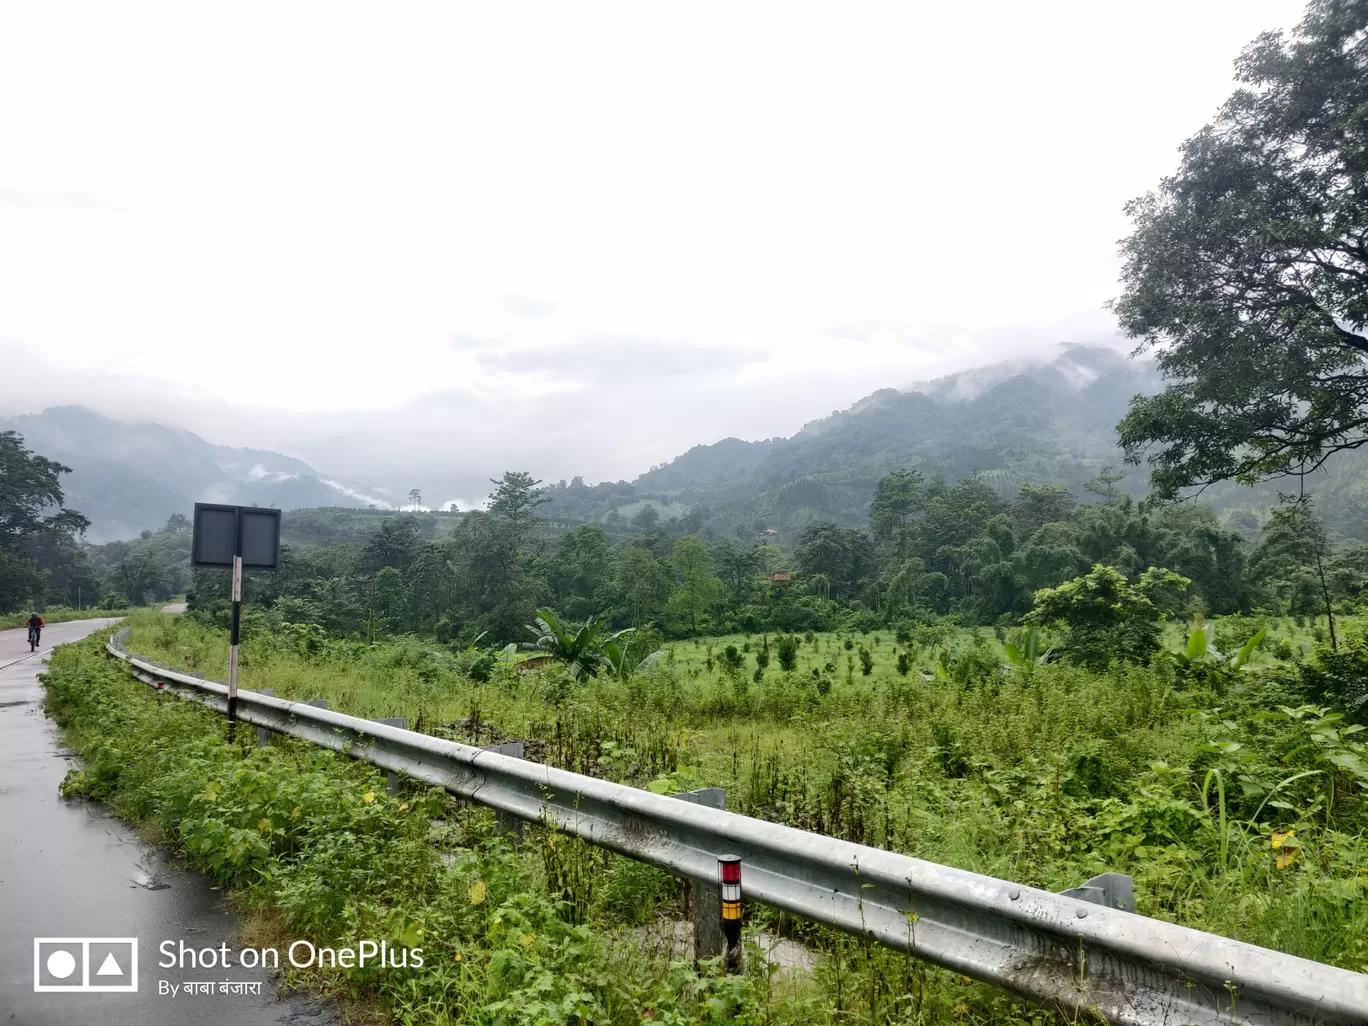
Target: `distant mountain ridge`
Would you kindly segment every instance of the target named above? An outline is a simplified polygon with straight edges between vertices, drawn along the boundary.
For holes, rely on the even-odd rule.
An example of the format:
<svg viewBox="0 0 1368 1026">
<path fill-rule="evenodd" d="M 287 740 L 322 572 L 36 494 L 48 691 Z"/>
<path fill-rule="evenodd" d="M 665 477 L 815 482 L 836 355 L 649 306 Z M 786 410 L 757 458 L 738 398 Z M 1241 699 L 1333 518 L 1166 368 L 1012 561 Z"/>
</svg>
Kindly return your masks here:
<svg viewBox="0 0 1368 1026">
<path fill-rule="evenodd" d="M 73 468 L 62 480 L 67 505 L 93 521 L 86 538 L 95 543 L 137 536 L 144 529 L 159 529 L 173 513 L 189 514 L 195 501 L 253 504 L 289 509 L 323 506 L 387 506 L 391 504 L 375 489 L 323 475 L 303 461 L 271 451 L 219 446 L 183 429 L 153 423 L 117 421 L 80 406 L 64 406 L 0 421 L 0 430 L 18 430 L 29 449 Z"/>
<path fill-rule="evenodd" d="M 774 540 L 790 547 L 810 522 L 829 519 L 848 527 L 866 526 L 875 483 L 895 468 L 913 468 L 954 481 L 973 476 L 1010 500 L 1024 484 L 1059 484 L 1088 499 L 1085 485 L 1109 466 L 1127 473 L 1118 487 L 1140 496 L 1147 491 L 1147 470 L 1124 465 L 1115 430 L 1134 394 L 1157 394 L 1163 383 L 1153 364 L 1108 348 L 1067 345 L 1051 360 L 996 364 L 918 384 L 911 390 L 882 388 L 848 407 L 806 424 L 792 436 L 750 441 L 732 438 L 695 446 L 667 463 L 652 468 L 633 480 L 586 485 L 579 479 L 550 486 L 542 513 L 550 530 L 597 522 L 619 543 L 643 533 L 631 520 L 650 502 L 663 517 L 679 516 L 681 528 L 717 536 Z M 30 448 L 74 468 L 63 480 L 68 505 L 91 518 L 90 541 L 135 537 L 143 528 L 158 529 L 173 512 L 188 513 L 195 500 L 253 503 L 289 510 L 320 507 L 395 508 L 387 492 L 324 475 L 302 461 L 279 453 L 214 445 L 188 431 L 156 424 L 117 422 L 81 407 L 59 407 L 0 423 L 21 432 Z M 1340 534 L 1368 541 L 1368 454 L 1335 460 L 1314 482 L 1319 508 Z M 1277 484 L 1252 489 L 1226 483 L 1203 496 L 1223 510 L 1264 510 L 1277 501 Z"/>
<path fill-rule="evenodd" d="M 1017 484 L 1051 481 L 1078 489 L 1106 465 L 1120 463 L 1122 455 L 1115 442 L 1115 427 L 1133 394 L 1158 392 L 1162 382 L 1151 363 L 1133 360 L 1112 349 L 1067 345 L 1055 360 L 1033 364 L 1007 363 L 974 369 L 918 385 L 912 390 L 880 389 L 848 408 L 804 425 L 794 436 L 748 443 L 734 438 L 694 448 L 668 464 L 644 473 L 633 483 L 639 494 L 660 493 L 682 502 L 749 500 L 759 515 L 767 509 L 781 519 L 784 508 L 808 505 L 794 491 L 849 490 L 856 504 L 847 508 L 835 494 L 811 509 L 846 520 L 867 514 L 867 500 L 859 498 L 878 476 L 895 466 L 916 467 L 954 479 L 974 475 L 1002 479 L 1003 491 L 1014 492 Z"/>
<path fill-rule="evenodd" d="M 1086 497 L 1085 485 L 1106 468 L 1122 466 L 1115 430 L 1134 395 L 1160 392 L 1163 382 L 1151 361 L 1133 359 L 1113 348 L 1063 344 L 1053 358 L 1011 361 L 972 369 L 905 389 L 885 388 L 805 425 L 792 436 L 752 441 L 730 438 L 693 448 L 630 482 L 552 488 L 546 514 L 558 522 L 597 521 L 615 528 L 647 502 L 689 507 L 688 524 L 739 538 L 762 536 L 792 545 L 807 523 L 824 518 L 852 528 L 866 524 L 875 483 L 892 469 L 911 468 L 952 481 L 975 476 L 1009 499 L 1025 484 L 1059 483 Z M 1137 494 L 1145 492 L 1146 472 L 1133 468 L 1122 485 Z"/>
</svg>

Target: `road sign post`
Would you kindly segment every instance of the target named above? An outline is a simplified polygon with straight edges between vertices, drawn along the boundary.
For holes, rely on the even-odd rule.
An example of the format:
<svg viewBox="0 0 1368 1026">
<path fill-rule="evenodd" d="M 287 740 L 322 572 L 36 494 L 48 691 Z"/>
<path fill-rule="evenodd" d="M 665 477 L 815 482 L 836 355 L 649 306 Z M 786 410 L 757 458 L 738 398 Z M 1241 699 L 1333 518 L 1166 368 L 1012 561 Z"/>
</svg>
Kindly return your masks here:
<svg viewBox="0 0 1368 1026">
<path fill-rule="evenodd" d="M 231 570 L 231 618 L 228 693 L 229 738 L 234 738 L 237 715 L 239 648 L 243 573 L 246 568 L 277 570 L 279 563 L 280 511 L 276 509 L 196 503 L 194 510 L 192 545 L 192 566 L 208 568 L 226 568 Z"/>
</svg>

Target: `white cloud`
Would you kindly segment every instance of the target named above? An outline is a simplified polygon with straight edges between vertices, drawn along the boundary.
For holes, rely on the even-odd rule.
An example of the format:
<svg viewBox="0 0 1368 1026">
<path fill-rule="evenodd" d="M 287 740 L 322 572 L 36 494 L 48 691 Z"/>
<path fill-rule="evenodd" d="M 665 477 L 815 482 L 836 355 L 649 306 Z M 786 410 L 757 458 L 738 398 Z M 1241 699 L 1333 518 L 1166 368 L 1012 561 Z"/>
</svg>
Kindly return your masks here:
<svg viewBox="0 0 1368 1026">
<path fill-rule="evenodd" d="M 0 375 L 0 411 L 70 402 L 184 425 L 220 443 L 283 449 L 328 472 L 407 493 L 407 482 L 467 496 L 510 464 L 557 476 L 630 477 L 700 441 L 786 433 L 871 391 L 1070 341 L 1107 340 L 1115 329 L 1100 303 L 1115 294 L 1122 205 L 1174 167 L 1176 145 L 1203 124 L 1231 91 L 1231 59 L 1259 31 L 1296 22 L 1303 0 L 1208 4 L 1155 0 L 1143 10 L 1066 0 L 1030 5 L 1001 0 L 973 5 L 695 5 L 675 11 L 630 2 L 524 8 L 414 3 L 377 12 L 338 5 L 239 3 L 231 19 L 185 4 L 8 5 L 0 13 L 0 95 L 18 97 L 0 115 L 0 358 L 43 373 Z"/>
</svg>

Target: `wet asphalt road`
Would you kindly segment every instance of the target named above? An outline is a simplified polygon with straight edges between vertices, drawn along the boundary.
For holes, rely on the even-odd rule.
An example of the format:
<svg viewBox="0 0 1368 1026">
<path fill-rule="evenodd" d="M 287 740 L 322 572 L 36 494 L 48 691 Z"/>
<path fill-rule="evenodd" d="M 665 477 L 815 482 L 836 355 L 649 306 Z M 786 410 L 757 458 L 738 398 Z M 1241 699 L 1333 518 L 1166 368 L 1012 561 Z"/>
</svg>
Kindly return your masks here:
<svg viewBox="0 0 1368 1026">
<path fill-rule="evenodd" d="M 74 758 L 62 748 L 54 727 L 42 712 L 42 690 L 36 679 L 51 646 L 80 638 L 112 620 L 60 623 L 44 629 L 40 651 L 30 654 L 25 630 L 0 631 L 0 1026 L 193 1026 L 215 1024 L 226 1026 L 333 1026 L 341 1020 L 331 1010 L 307 999 L 276 1000 L 265 971 L 235 967 L 229 970 L 160 969 L 162 940 L 181 941 L 196 949 L 234 943 L 235 917 L 220 906 L 219 895 L 199 874 L 174 868 L 99 804 L 63 801 L 57 789 Z M 138 937 L 138 993 L 39 993 L 34 991 L 35 938 Z M 174 983 L 189 981 L 263 981 L 262 996 L 159 994 L 162 980 Z M 103 979 L 121 984 L 126 978 L 107 974 Z M 88 968 L 94 982 L 99 967 Z M 79 980 L 79 969 L 67 981 Z"/>
</svg>

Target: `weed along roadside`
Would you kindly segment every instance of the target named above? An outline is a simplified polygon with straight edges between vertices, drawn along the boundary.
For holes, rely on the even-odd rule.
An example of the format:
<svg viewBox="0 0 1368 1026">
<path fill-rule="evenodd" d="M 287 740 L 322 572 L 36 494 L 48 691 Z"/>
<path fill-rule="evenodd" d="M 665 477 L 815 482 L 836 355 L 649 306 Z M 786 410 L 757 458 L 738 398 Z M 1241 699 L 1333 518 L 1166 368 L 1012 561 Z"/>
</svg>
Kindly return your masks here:
<svg viewBox="0 0 1368 1026">
<path fill-rule="evenodd" d="M 670 945 L 636 930 L 646 915 L 677 900 L 673 880 L 564 837 L 529 831 L 525 843 L 508 838 L 484 809 L 457 806 L 440 790 L 407 786 L 400 795 L 386 795 L 384 774 L 327 751 L 281 738 L 262 748 L 246 730 L 230 746 L 220 719 L 202 707 L 158 696 L 102 654 L 100 639 L 58 649 L 44 679 L 50 711 L 85 765 L 62 785 L 65 795 L 104 800 L 120 815 L 152 828 L 227 891 L 247 920 L 235 958 L 247 951 L 275 950 L 286 983 L 349 999 L 360 1014 L 407 1023 L 592 1021 L 638 1023 L 646 1011 L 688 1023 L 730 1018 L 787 1022 L 822 1000 L 820 982 L 726 975 L 714 964 L 696 968 Z M 408 952 L 407 965 L 385 965 L 358 956 L 383 944 L 388 952 Z M 334 953 L 302 964 L 307 950 Z"/>
<path fill-rule="evenodd" d="M 687 776 L 687 774 L 679 774 L 679 772 L 676 772 L 676 776 Z M 1074 882 L 1074 884 L 1077 884 L 1077 882 L 1082 882 L 1077 880 L 1077 878 L 1075 878 L 1075 880 L 1069 882 Z M 877 640 L 873 643 L 877 644 Z M 1140 1019 L 1140 1021 L 1144 1021 L 1144 1019 Z M 966 1005 L 967 1008 L 970 1005 Z"/>
</svg>

